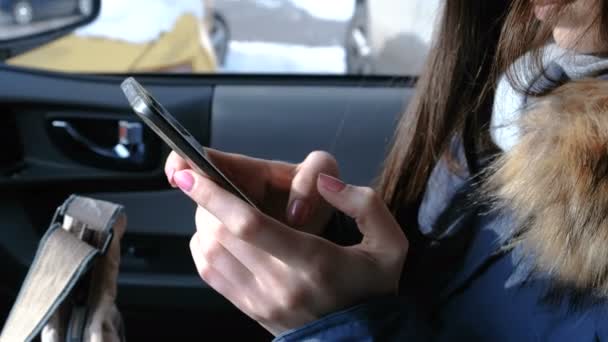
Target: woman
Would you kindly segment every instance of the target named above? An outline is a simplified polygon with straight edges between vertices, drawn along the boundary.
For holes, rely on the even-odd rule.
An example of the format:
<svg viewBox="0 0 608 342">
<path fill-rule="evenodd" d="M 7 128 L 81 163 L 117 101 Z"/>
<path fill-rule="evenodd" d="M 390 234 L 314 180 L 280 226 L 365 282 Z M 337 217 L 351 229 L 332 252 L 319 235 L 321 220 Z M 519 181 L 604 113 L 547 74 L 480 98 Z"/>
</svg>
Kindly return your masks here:
<svg viewBox="0 0 608 342">
<path fill-rule="evenodd" d="M 396 131 L 395 139 L 379 181 L 378 192 L 339 182 L 336 161 L 325 153 L 313 153 L 299 166 L 215 152 L 210 153 L 225 171 L 263 206 L 265 214 L 252 209 L 191 169 L 173 153 L 166 164 L 168 179 L 198 203 L 196 232 L 190 246 L 200 277 L 282 341 L 317 340 L 540 340 L 589 341 L 608 340 L 608 194 L 608 87 L 601 79 L 608 76 L 608 60 L 602 56 L 608 49 L 608 0 L 531 0 L 497 1 L 447 0 L 441 24 L 426 70 L 417 85 L 417 94 Z M 259 175 L 254 182 L 247 180 L 250 174 Z"/>
</svg>

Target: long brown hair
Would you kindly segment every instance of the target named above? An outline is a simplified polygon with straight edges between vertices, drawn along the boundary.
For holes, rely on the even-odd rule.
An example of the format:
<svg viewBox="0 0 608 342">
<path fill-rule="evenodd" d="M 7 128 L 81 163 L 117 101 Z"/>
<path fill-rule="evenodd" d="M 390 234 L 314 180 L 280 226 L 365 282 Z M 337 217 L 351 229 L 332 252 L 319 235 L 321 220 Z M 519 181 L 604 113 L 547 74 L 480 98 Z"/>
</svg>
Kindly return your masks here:
<svg viewBox="0 0 608 342">
<path fill-rule="evenodd" d="M 418 200 L 427 182 L 431 169 L 445 150 L 452 136 L 458 131 L 463 129 L 468 116 L 490 97 L 489 93 L 482 94 L 487 84 L 495 56 L 495 51 L 508 6 L 507 1 L 448 0 L 444 2 L 443 13 L 427 63 L 418 81 L 415 94 L 397 127 L 393 140 L 393 144 L 385 161 L 385 165 L 379 180 L 378 189 L 393 211 L 414 203 Z"/>
<path fill-rule="evenodd" d="M 391 209 L 395 213 L 402 208 L 416 206 L 420 200 L 433 167 L 446 152 L 452 138 L 458 135 L 462 137 L 469 156 L 492 148 L 488 126 L 496 81 L 499 75 L 506 71 L 521 56 L 546 44 L 551 38 L 551 24 L 572 0 L 565 0 L 543 24 L 535 18 L 532 0 L 494 0 L 490 1 L 468 0 L 449 0 L 444 2 L 443 13 L 428 60 L 416 86 L 416 92 L 396 129 L 392 145 L 377 183 L 377 188 Z M 602 9 L 598 18 L 603 23 L 608 23 L 607 1 L 602 1 Z M 514 83 L 522 83 L 517 78 L 517 71 L 509 72 L 509 79 Z M 543 68 L 540 62 L 530 67 Z M 608 31 L 603 33 L 608 38 Z"/>
</svg>

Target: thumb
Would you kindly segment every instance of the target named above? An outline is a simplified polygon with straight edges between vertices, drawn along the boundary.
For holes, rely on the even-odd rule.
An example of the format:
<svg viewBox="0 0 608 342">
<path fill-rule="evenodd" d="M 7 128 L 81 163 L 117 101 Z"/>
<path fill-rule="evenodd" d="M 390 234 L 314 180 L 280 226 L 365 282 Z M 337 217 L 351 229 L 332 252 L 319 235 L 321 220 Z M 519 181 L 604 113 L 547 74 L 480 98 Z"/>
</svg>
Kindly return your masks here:
<svg viewBox="0 0 608 342">
<path fill-rule="evenodd" d="M 345 214 L 355 219 L 359 229 L 363 235 L 363 242 L 357 247 L 370 252 L 394 253 L 398 250 L 401 255 L 407 251 L 408 243 L 406 238 L 401 228 L 381 198 L 376 193 L 373 189 L 366 187 L 359 187 L 346 184 L 336 178 L 324 174 L 320 174 L 317 181 L 317 186 L 320 194 L 327 202 Z"/>
<path fill-rule="evenodd" d="M 318 192 L 316 183 L 319 174 L 323 173 L 335 175 L 338 174 L 338 168 L 336 160 L 329 153 L 317 151 L 311 153 L 295 170 L 295 175 L 292 180 L 287 209 L 287 218 L 290 225 L 300 228 L 310 224 L 322 227 L 322 224 L 316 224 L 316 221 L 326 222 L 331 213 L 327 204 L 323 203 Z M 321 232 L 314 232 L 318 234 Z"/>
</svg>

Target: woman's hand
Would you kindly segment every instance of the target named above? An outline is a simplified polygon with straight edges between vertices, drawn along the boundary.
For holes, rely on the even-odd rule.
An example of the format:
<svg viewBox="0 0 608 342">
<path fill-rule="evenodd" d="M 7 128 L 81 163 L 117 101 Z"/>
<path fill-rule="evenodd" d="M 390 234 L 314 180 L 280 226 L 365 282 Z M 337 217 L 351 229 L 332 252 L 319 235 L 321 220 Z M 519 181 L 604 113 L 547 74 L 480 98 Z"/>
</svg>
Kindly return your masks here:
<svg viewBox="0 0 608 342">
<path fill-rule="evenodd" d="M 324 173 L 335 177 L 339 176 L 336 158 L 325 152 L 312 152 L 301 164 L 295 164 L 251 158 L 241 155 L 226 153 L 210 149 L 206 149 L 208 155 L 223 173 L 265 212 L 274 218 L 291 226 L 312 234 L 320 235 L 325 227 L 332 213 L 332 209 L 321 197 L 316 188 L 316 180 L 319 174 Z M 176 186 L 172 176 L 178 171 L 192 169 L 177 153 L 172 152 L 165 163 L 165 172 L 171 185 Z"/>
<path fill-rule="evenodd" d="M 240 309 L 275 335 L 290 329 L 296 328 L 330 313 L 353 305 L 373 296 L 396 293 L 401 272 L 408 246 L 408 242 L 401 229 L 381 199 L 371 189 L 347 185 L 332 177 L 322 174 L 314 184 L 322 197 L 333 206 L 355 219 L 364 237 L 359 246 L 341 247 L 319 237 L 290 228 L 273 218 L 253 208 L 223 189 L 207 178 L 189 170 L 182 170 L 173 175 L 174 182 L 199 205 L 196 217 L 197 231 L 191 241 L 191 251 L 199 274 L 206 282 Z"/>
</svg>

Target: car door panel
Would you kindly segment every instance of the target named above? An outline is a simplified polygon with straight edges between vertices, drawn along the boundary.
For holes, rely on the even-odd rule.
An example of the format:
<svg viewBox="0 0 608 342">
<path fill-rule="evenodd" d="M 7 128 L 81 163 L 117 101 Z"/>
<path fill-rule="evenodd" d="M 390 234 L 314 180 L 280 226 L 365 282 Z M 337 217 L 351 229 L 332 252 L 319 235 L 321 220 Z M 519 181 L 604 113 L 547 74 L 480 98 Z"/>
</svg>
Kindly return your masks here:
<svg viewBox="0 0 608 342">
<path fill-rule="evenodd" d="M 170 149 L 160 143 L 152 166 L 146 170 L 128 171 L 94 166 L 71 157 L 52 138 L 48 121 L 59 118 L 67 120 L 93 120 L 97 119 L 137 121 L 120 89 L 123 76 L 65 75 L 0 66 L 0 125 L 14 128 L 16 141 L 2 145 L 2 150 L 19 151 L 18 158 L 0 162 L 0 228 L 0 254 L 3 266 L 16 276 L 14 281 L 3 283 L 1 303 L 12 301 L 37 245 L 37 241 L 46 228 L 55 208 L 71 193 L 78 193 L 124 204 L 129 218 L 128 229 L 123 241 L 118 303 L 132 331 L 146 330 L 156 322 L 161 327 L 167 315 L 180 321 L 170 329 L 179 329 L 181 336 L 267 336 L 257 325 L 246 318 L 198 278 L 189 254 L 188 241 L 194 230 L 194 204 L 180 192 L 169 188 L 164 175 L 163 162 Z M 202 143 L 218 149 L 266 158 L 297 162 L 316 149 L 328 150 L 336 155 L 346 181 L 367 185 L 377 172 L 397 117 L 411 93 L 410 80 L 382 78 L 354 79 L 323 77 L 268 77 L 149 75 L 137 75 L 138 80 Z M 219 328 L 227 321 L 245 330 L 227 331 Z M 205 317 L 203 322 L 196 323 L 196 317 Z M 2 307 L 5 316 L 9 309 Z"/>
<path fill-rule="evenodd" d="M 210 146 L 219 149 L 269 159 L 282 160 L 297 163 L 304 159 L 313 150 L 323 150 L 332 153 L 339 162 L 342 176 L 348 182 L 363 185 L 370 184 L 378 171 L 397 119 L 412 91 L 401 88 L 346 86 L 220 86 L 216 87 L 212 105 Z"/>
<path fill-rule="evenodd" d="M 19 185 L 50 183 L 54 185 L 67 183 L 90 187 L 82 184 L 94 180 L 112 186 L 112 180 L 121 179 L 128 188 L 137 188 L 140 184 L 146 191 L 153 182 L 160 179 L 159 167 L 162 154 L 166 154 L 166 149 L 163 145 L 163 153 L 157 157 L 157 167 L 145 172 L 122 172 L 89 167 L 69 159 L 52 142 L 47 131 L 50 120 L 69 117 L 86 118 L 113 117 L 116 121 L 123 119 L 138 121 L 128 105 L 118 85 L 119 78 L 100 81 L 97 77 L 85 78 L 53 76 L 48 73 L 20 72 L 8 67 L 6 72 L 2 72 L 3 82 L 0 86 L 0 103 L 4 104 L 5 109 L 2 114 L 10 119 L 15 118 L 28 165 L 10 178 L 0 178 L 0 187 L 15 187 Z M 204 143 L 208 141 L 208 132 L 202 131 L 207 127 L 212 87 L 186 84 L 182 85 L 149 86 L 151 92 L 158 95 L 158 99 L 188 128 L 195 137 Z M 159 189 L 161 183 L 157 182 L 155 187 Z"/>
</svg>

